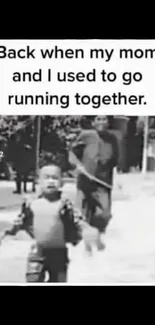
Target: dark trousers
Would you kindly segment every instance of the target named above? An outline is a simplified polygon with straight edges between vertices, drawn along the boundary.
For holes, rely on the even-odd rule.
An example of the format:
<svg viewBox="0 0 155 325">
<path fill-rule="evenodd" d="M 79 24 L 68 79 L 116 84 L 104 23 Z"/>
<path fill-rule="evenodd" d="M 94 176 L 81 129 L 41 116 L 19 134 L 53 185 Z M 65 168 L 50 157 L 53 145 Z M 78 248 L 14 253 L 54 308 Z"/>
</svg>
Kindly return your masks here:
<svg viewBox="0 0 155 325">
<path fill-rule="evenodd" d="M 104 187 L 100 186 L 96 183 L 92 181 L 87 181 L 82 188 L 78 188 L 77 193 L 76 202 L 78 207 L 84 215 L 90 225 L 95 227 L 101 232 L 105 232 L 107 226 L 111 218 L 111 190 L 108 189 Z"/>
<path fill-rule="evenodd" d="M 22 187 L 22 181 L 24 186 L 23 188 L 24 192 L 27 192 L 27 187 L 28 177 L 28 173 L 22 173 L 24 174 L 17 172 L 16 179 L 16 191 L 19 193 L 21 193 Z M 33 181 L 32 188 L 33 193 L 35 190 L 35 182 Z"/>
<path fill-rule="evenodd" d="M 67 278 L 68 260 L 68 253 L 67 248 L 43 249 L 41 249 L 36 246 L 32 247 L 28 257 L 27 266 L 26 278 L 26 282 L 45 282 L 46 274 L 47 272 L 48 276 L 48 282 L 56 283 L 61 282 L 67 282 Z"/>
</svg>

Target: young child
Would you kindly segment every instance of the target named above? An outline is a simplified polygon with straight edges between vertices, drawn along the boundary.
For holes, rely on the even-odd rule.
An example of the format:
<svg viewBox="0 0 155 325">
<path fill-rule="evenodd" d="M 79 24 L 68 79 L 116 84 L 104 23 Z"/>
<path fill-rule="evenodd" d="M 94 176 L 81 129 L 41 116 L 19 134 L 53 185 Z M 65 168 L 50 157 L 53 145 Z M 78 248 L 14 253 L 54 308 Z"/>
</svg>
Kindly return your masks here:
<svg viewBox="0 0 155 325">
<path fill-rule="evenodd" d="M 76 165 L 78 171 L 77 184 L 77 205 L 86 218 L 89 224 L 98 230 L 98 248 L 103 250 L 104 246 L 101 240 L 101 234 L 105 232 L 107 226 L 111 218 L 111 197 L 113 178 L 113 168 L 117 165 L 118 155 L 118 147 L 116 138 L 108 129 L 108 120 L 107 116 L 95 116 L 92 125 L 92 129 L 82 131 L 72 148 L 72 151 L 70 157 L 70 162 Z"/>
<path fill-rule="evenodd" d="M 56 164 L 51 164 L 51 165 L 43 167 L 40 172 L 40 177 L 39 181 L 40 185 L 40 196 L 31 202 L 24 202 L 22 206 L 22 211 L 17 221 L 10 230 L 6 230 L 5 234 L 15 235 L 19 229 L 25 229 L 34 240 L 28 258 L 26 277 L 27 282 L 44 282 L 45 280 L 46 272 L 48 272 L 48 282 L 67 282 L 68 254 L 67 243 L 77 244 L 81 238 L 81 228 L 80 224 L 82 216 L 73 206 L 69 200 L 63 199 L 61 197 L 62 177 L 61 170 Z"/>
</svg>

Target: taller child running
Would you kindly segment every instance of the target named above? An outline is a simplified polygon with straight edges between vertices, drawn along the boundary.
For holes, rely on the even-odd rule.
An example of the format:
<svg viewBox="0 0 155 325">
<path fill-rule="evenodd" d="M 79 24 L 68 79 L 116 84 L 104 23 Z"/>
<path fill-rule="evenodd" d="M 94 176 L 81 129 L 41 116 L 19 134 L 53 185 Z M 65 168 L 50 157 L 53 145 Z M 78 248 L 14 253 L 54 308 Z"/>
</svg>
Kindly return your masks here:
<svg viewBox="0 0 155 325">
<path fill-rule="evenodd" d="M 98 229 L 98 233 L 100 244 L 100 249 L 104 248 L 104 245 L 101 240 L 101 234 L 105 232 L 107 226 L 111 218 L 111 196 L 113 181 L 113 168 L 117 165 L 118 157 L 118 147 L 116 138 L 108 129 L 109 124 L 107 116 L 94 116 L 92 123 L 92 129 L 88 130 L 83 130 L 72 147 L 71 161 L 75 163 L 78 171 L 77 184 L 77 204 L 81 211 L 85 216 L 90 225 Z"/>
</svg>

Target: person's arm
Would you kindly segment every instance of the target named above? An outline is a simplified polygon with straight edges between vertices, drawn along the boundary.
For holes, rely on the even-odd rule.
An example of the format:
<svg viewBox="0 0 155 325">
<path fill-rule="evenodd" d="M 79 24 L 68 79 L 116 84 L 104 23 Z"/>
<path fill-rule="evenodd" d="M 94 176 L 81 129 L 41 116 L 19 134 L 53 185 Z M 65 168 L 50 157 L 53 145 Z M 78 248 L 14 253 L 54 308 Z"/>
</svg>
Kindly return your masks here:
<svg viewBox="0 0 155 325">
<path fill-rule="evenodd" d="M 82 131 L 81 133 L 78 137 L 74 142 L 72 145 L 70 153 L 71 155 L 72 153 L 72 157 L 70 154 L 70 156 L 72 160 L 73 155 L 79 160 L 81 161 L 82 160 L 83 152 L 85 145 L 84 138 L 84 134 Z M 75 161 L 73 162 L 74 164 L 75 162 Z M 70 161 L 71 162 L 72 164 L 72 161 Z"/>
<path fill-rule="evenodd" d="M 110 157 L 106 159 L 99 157 L 99 160 L 98 161 L 102 166 L 103 171 L 108 167 L 112 169 L 113 168 L 116 166 L 117 166 L 119 157 L 119 151 L 118 144 L 117 140 L 115 136 L 112 136 L 111 139 L 112 153 L 111 157 Z"/>
<path fill-rule="evenodd" d="M 112 149 L 113 147 L 113 154 L 112 161 L 113 167 L 117 166 L 119 158 L 119 151 L 118 142 L 115 136 L 113 136 Z"/>
</svg>

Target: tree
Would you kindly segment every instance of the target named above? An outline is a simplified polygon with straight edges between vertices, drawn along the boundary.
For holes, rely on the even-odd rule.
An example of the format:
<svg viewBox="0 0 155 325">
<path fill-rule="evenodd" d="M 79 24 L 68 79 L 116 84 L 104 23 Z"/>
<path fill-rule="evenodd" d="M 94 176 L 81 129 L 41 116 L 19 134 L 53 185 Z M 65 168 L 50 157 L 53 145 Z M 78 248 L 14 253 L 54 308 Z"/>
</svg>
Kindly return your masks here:
<svg viewBox="0 0 155 325">
<path fill-rule="evenodd" d="M 76 135 L 79 129 L 81 118 L 80 116 L 41 116 L 41 131 L 40 154 L 40 163 L 43 164 L 45 159 L 49 161 L 57 160 L 65 171 L 69 168 L 68 157 L 68 148 L 70 143 Z M 15 139 L 17 132 L 21 133 L 24 144 L 31 145 L 35 151 L 36 137 L 36 123 L 35 125 L 36 117 L 34 116 L 0 116 L 0 131 L 2 142 L 6 144 L 6 155 L 9 161 L 10 152 L 12 149 L 12 139 Z"/>
</svg>

